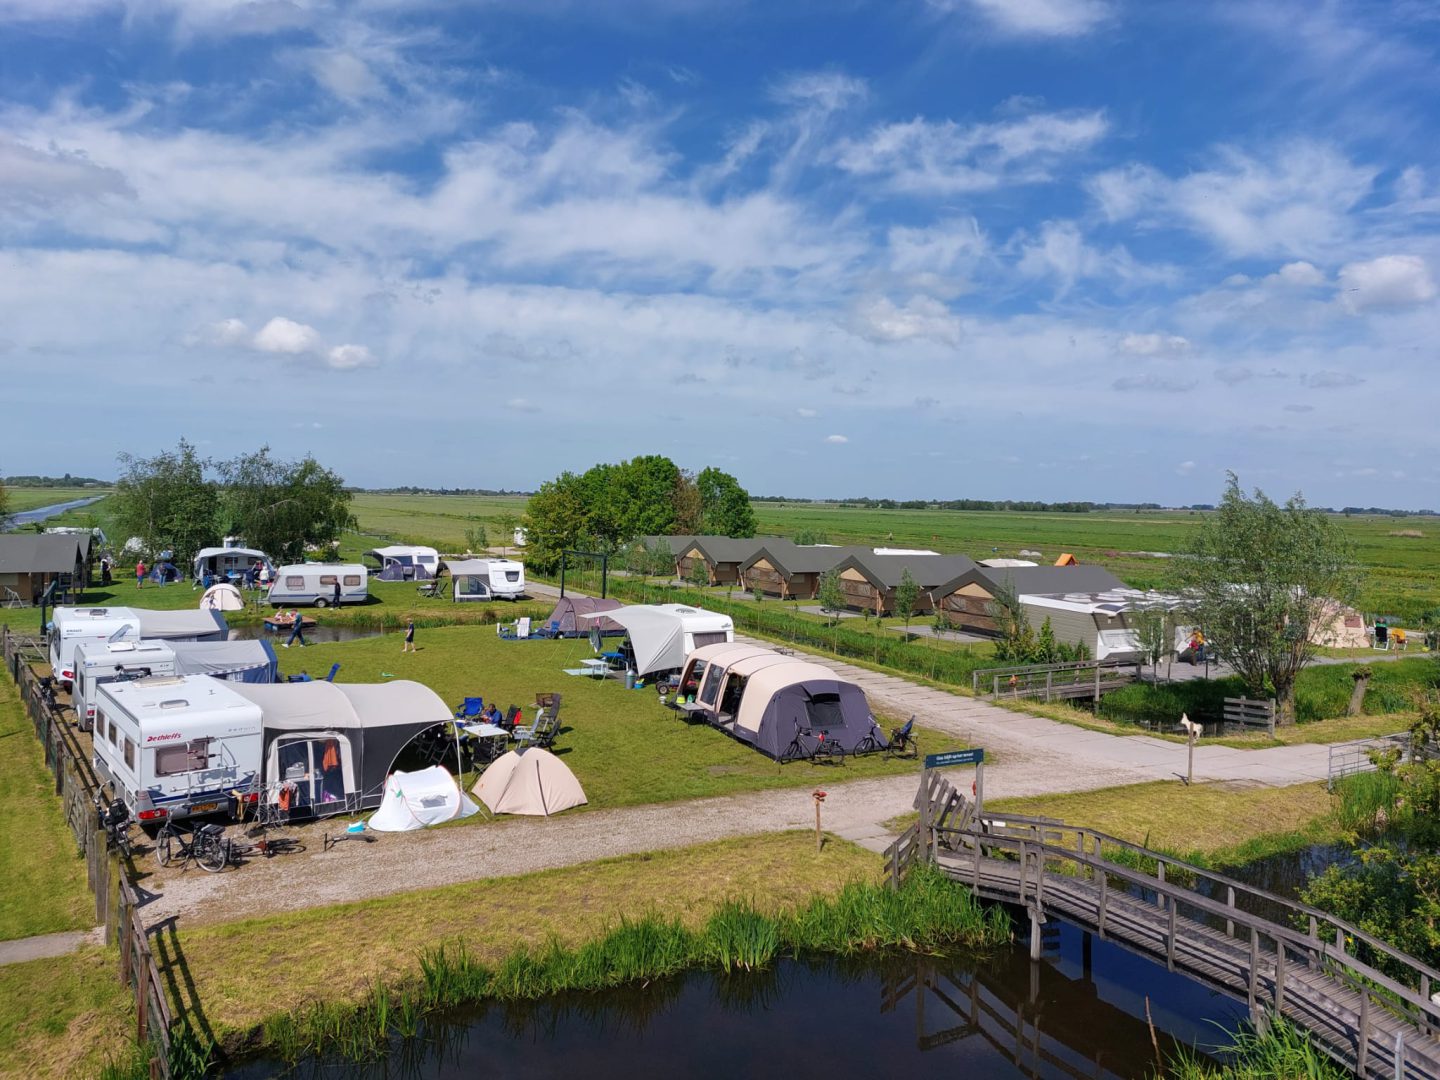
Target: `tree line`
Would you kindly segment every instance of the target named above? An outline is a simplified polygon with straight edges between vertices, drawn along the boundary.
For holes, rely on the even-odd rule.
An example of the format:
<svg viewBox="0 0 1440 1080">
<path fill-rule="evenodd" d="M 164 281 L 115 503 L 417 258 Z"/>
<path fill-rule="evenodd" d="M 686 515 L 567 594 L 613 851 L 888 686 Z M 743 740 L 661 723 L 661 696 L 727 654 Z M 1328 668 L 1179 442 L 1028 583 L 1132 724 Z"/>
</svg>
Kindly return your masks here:
<svg viewBox="0 0 1440 1080">
<path fill-rule="evenodd" d="M 710 466 L 695 474 L 682 469 L 663 455 L 645 455 L 617 463 L 599 463 L 583 473 L 566 472 L 542 484 L 530 500 L 522 522 L 526 530 L 527 560 L 542 568 L 556 566 L 563 550 L 590 550 L 611 554 L 643 536 L 711 534 L 750 538 L 757 528 L 749 495 L 732 475 Z"/>
<path fill-rule="evenodd" d="M 280 562 L 301 562 L 307 549 L 332 547 L 345 529 L 356 525 L 350 509 L 351 496 L 340 476 L 308 455 L 294 462 L 273 458 L 269 446 L 219 462 L 200 456 L 193 445 L 182 439 L 176 448 L 145 459 L 125 452 L 118 457 L 121 471 L 112 500 L 113 517 L 121 538 L 138 538 L 143 553 L 152 556 L 168 549 L 183 568 L 202 547 L 218 546 L 224 536 L 234 535 Z"/>
</svg>

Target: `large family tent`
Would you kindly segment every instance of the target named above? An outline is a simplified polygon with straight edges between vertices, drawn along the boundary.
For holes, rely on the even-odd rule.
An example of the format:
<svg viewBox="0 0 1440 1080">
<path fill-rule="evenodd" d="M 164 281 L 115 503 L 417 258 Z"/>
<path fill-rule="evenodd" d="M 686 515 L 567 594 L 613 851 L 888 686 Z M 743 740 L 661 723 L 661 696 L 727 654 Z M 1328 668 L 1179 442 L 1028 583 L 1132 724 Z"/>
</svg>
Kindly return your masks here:
<svg viewBox="0 0 1440 1080">
<path fill-rule="evenodd" d="M 225 641 L 228 637 L 228 624 L 219 610 L 156 610 L 135 608 L 128 611 L 139 620 L 139 637 L 145 640 L 186 641 Z M 118 613 L 127 609 L 110 609 Z"/>
<path fill-rule="evenodd" d="M 235 691 L 261 708 L 263 716 L 262 774 L 269 789 L 280 783 L 288 786 L 291 812 L 323 814 L 376 808 L 383 799 L 386 781 L 400 752 L 422 731 L 451 721 L 451 710 L 433 690 L 415 681 L 397 680 L 382 684 L 338 684 L 320 681 L 263 685 L 240 683 L 228 684 Z"/>
<path fill-rule="evenodd" d="M 410 831 L 452 820 L 462 819 L 479 812 L 479 806 L 462 792 L 451 774 L 442 766 L 433 766 L 414 772 L 395 771 L 387 780 L 384 796 L 379 808 L 367 823 L 369 828 L 384 832 Z"/>
<path fill-rule="evenodd" d="M 573 597 L 567 596 L 560 599 L 548 618 L 547 625 L 552 626 L 558 635 L 564 637 L 585 637 L 596 627 L 604 636 L 622 634 L 626 629 L 612 619 L 602 617 L 586 619 L 582 622 L 579 616 L 595 616 L 622 607 L 618 600 L 578 596 Z"/>
<path fill-rule="evenodd" d="M 393 545 L 369 550 L 365 554 L 375 559 L 379 565 L 377 579 L 389 581 L 423 581 L 433 579 L 438 573 L 440 563 L 438 551 L 432 547 L 405 545 Z"/>
<path fill-rule="evenodd" d="M 171 644 L 177 674 L 204 674 L 230 681 L 262 684 L 279 682 L 278 662 L 274 649 L 269 641 L 261 639 L 250 639 L 219 642 L 175 642 Z"/>
<path fill-rule="evenodd" d="M 595 621 L 608 618 L 626 629 L 634 652 L 636 675 L 680 670 L 688 655 L 699 647 L 734 641 L 734 625 L 730 616 L 678 604 L 632 605 L 602 613 L 582 614 L 577 616 L 587 628 Z"/>
<path fill-rule="evenodd" d="M 873 717 L 862 689 L 856 684 L 837 678 L 834 672 L 824 666 L 779 653 L 765 647 L 740 644 L 718 644 L 696 650 L 687 661 L 681 684 L 682 693 L 695 693 L 708 721 L 776 759 L 808 751 L 818 735 L 836 742 L 847 752 L 854 752 L 861 742 L 873 734 L 876 746 L 885 746 L 885 739 Z M 808 738 L 797 744 L 797 736 L 803 732 Z"/>
<path fill-rule="evenodd" d="M 199 604 L 200 610 L 227 611 L 243 610 L 245 606 L 244 598 L 237 587 L 227 582 L 211 585 L 203 594 Z"/>
<path fill-rule="evenodd" d="M 508 752 L 489 765 L 471 790 L 494 813 L 548 816 L 588 802 L 576 777 L 559 758 L 543 748 L 531 747 Z"/>
</svg>

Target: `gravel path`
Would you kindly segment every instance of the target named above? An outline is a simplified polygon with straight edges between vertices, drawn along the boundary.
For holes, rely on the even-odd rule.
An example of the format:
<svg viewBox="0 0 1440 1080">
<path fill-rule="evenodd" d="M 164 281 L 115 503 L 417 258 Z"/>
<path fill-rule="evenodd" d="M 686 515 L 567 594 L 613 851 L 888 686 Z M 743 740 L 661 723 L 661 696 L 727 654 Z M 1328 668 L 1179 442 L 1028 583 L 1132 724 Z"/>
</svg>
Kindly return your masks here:
<svg viewBox="0 0 1440 1080">
<path fill-rule="evenodd" d="M 322 852 L 324 823 L 297 830 L 308 849 L 302 854 L 252 862 L 218 875 L 167 869 L 143 880 L 147 923 L 178 917 L 193 925 L 374 897 L 421 888 L 560 867 L 605 857 L 681 847 L 718 839 L 813 827 L 813 806 L 808 787 L 683 802 L 579 813 L 552 819 L 527 819 L 380 836 L 372 843 L 349 841 Z M 927 752 L 979 744 L 995 757 L 986 767 L 986 793 L 990 798 L 1076 791 L 1172 778 L 1185 771 L 1186 746 L 1143 736 L 1113 736 L 1011 711 L 820 656 L 806 656 L 861 685 L 875 705 L 899 715 L 915 714 L 923 725 L 951 736 L 949 746 L 923 746 Z M 828 791 L 822 818 L 826 830 L 879 852 L 892 839 L 882 823 L 909 810 L 916 786 L 914 775 L 846 782 L 840 770 L 814 769 L 815 783 Z M 1326 777 L 1328 747 L 1292 746 L 1252 751 L 1201 745 L 1195 751 L 1195 779 L 1285 785 Z"/>
</svg>

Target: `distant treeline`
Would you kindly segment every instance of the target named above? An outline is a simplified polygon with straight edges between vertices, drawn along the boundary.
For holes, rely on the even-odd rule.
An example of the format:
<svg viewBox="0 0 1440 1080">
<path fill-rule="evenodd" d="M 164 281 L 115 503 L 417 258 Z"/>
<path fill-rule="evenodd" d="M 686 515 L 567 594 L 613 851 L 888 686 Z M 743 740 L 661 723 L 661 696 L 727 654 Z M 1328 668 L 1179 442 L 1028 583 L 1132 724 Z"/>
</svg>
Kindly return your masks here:
<svg viewBox="0 0 1440 1080">
<path fill-rule="evenodd" d="M 1027 500 L 988 500 L 968 499 L 946 500 L 899 500 L 867 497 L 840 499 L 811 500 L 772 496 L 758 496 L 751 501 L 777 503 L 790 502 L 849 508 L 892 510 L 944 510 L 1020 512 L 1083 513 L 1106 510 L 1163 510 L 1159 503 L 1128 503 L 1073 501 L 1051 503 Z M 1211 509 L 1207 506 L 1194 509 Z"/>
<path fill-rule="evenodd" d="M 62 488 L 85 487 L 113 487 L 114 481 L 87 477 L 73 476 L 67 473 L 62 477 L 56 477 L 29 475 L 21 475 L 0 477 L 0 484 L 16 488 Z"/>
<path fill-rule="evenodd" d="M 502 496 L 529 497 L 535 493 L 529 491 L 500 489 L 427 487 L 408 486 L 373 488 L 352 487 L 346 489 L 354 493 L 380 494 L 431 495 L 462 496 Z"/>
</svg>

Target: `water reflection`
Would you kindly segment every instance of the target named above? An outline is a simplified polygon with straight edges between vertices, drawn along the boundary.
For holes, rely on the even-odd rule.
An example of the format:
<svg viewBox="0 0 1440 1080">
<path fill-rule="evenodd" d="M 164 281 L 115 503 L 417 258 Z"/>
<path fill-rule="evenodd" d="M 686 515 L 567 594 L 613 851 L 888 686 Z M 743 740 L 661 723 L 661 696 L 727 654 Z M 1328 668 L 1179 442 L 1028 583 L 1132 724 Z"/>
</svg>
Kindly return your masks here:
<svg viewBox="0 0 1440 1080">
<path fill-rule="evenodd" d="M 878 957 L 810 963 L 786 961 L 765 972 L 730 976 L 698 974 L 604 994 L 570 994 L 530 1003 L 480 1006 L 432 1019 L 415 1040 L 399 1042 L 387 1060 L 364 1066 L 310 1060 L 287 1073 L 274 1061 L 258 1061 L 229 1070 L 232 1080 L 282 1075 L 331 1080 L 457 1080 L 482 1073 L 559 1080 L 633 1080 L 636 1075 L 674 1075 L 719 1080 L 745 1075 L 843 1078 L 897 1075 L 906 1070 L 957 1069 L 963 1076 L 1137 1080 L 1153 1073 L 1156 1059 L 1144 1013 L 1148 997 L 1162 1053 L 1219 1042 L 1244 1013 L 1240 1004 L 1066 925 L 1052 923 L 1046 928 L 1044 960 L 1033 965 L 1020 945 L 979 962 L 969 957 Z"/>
<path fill-rule="evenodd" d="M 345 625 L 320 625 L 304 629 L 305 640 L 310 643 L 336 643 L 376 637 L 382 634 L 383 630 Z M 228 635 L 230 640 L 270 639 L 276 645 L 283 643 L 289 636 L 289 629 L 278 631 L 267 630 L 263 625 L 244 625 L 231 627 Z"/>
</svg>

